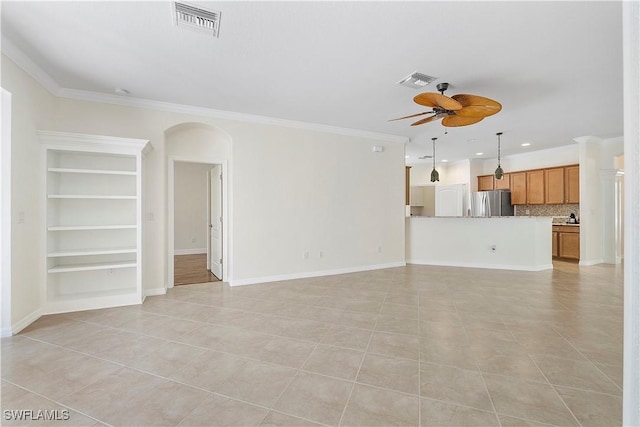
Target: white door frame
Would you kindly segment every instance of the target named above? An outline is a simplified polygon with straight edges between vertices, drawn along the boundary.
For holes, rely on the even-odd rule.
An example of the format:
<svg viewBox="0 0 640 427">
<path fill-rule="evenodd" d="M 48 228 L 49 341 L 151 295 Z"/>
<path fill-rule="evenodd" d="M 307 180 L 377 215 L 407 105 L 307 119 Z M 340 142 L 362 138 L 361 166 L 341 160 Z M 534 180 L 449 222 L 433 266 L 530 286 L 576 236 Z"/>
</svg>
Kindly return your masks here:
<svg viewBox="0 0 640 427">
<path fill-rule="evenodd" d="M 220 261 L 225 258 L 222 250 L 222 230 L 221 228 L 223 224 L 222 219 L 222 202 L 224 181 L 222 179 L 222 166 L 216 163 L 207 173 L 207 222 L 206 226 L 207 232 L 207 267 L 211 273 L 217 278 L 222 278 L 223 270 L 221 263 L 214 261 L 213 256 L 214 243 L 213 234 L 214 229 L 213 222 L 219 222 L 219 233 L 221 237 L 217 239 L 216 249 L 219 244 Z M 212 209 L 215 198 L 219 201 L 220 213 L 216 218 L 212 218 L 213 213 Z M 214 189 L 214 179 L 217 185 L 215 185 L 216 189 L 215 194 L 218 195 L 214 198 L 212 193 Z M 219 265 L 219 269 L 215 266 Z"/>
<path fill-rule="evenodd" d="M 223 208 L 222 211 L 223 220 L 222 229 L 223 237 L 222 241 L 223 251 L 223 274 L 222 281 L 228 281 L 229 261 L 229 231 L 228 227 L 229 221 L 229 213 L 228 209 L 229 203 L 229 192 L 227 172 L 228 173 L 227 161 L 218 159 L 186 156 L 168 156 L 168 195 L 167 230 L 168 234 L 167 239 L 167 273 L 166 288 L 172 288 L 174 285 L 174 262 L 175 238 L 174 234 L 175 230 L 174 218 L 175 200 L 174 192 L 175 166 L 176 162 L 198 163 L 200 164 L 221 165 L 224 189 L 222 197 Z"/>
<path fill-rule="evenodd" d="M 1 300 L 0 337 L 11 336 L 13 332 L 12 326 L 11 269 L 11 142 L 11 94 L 1 87 L 1 118 L 0 177 L 2 185 L 0 203 L 0 215 L 1 219 L 0 228 L 0 294 Z"/>
</svg>

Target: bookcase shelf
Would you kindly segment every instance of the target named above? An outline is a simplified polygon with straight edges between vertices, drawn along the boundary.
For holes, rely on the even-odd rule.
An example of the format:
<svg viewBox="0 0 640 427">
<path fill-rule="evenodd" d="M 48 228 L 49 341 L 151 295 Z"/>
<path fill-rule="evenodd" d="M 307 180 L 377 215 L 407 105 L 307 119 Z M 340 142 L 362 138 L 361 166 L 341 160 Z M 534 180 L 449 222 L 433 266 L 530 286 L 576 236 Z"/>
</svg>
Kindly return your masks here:
<svg viewBox="0 0 640 427">
<path fill-rule="evenodd" d="M 138 303 L 142 303 L 142 206 L 141 193 L 143 153 L 151 148 L 147 140 L 41 131 L 38 135 L 43 145 L 47 171 L 45 190 L 47 211 L 45 231 L 47 244 L 46 261 L 47 282 L 46 287 L 47 302 L 44 312 L 55 313 Z"/>
</svg>

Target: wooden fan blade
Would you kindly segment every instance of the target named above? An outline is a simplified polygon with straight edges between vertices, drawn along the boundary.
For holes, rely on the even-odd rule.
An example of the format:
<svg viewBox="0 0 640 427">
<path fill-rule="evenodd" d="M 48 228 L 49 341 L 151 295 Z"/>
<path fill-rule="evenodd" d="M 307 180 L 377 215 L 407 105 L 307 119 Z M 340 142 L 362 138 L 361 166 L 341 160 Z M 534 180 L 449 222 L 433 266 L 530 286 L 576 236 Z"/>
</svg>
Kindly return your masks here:
<svg viewBox="0 0 640 427">
<path fill-rule="evenodd" d="M 491 99 L 475 95 L 459 94 L 452 97 L 464 107 L 455 112 L 458 116 L 469 117 L 487 117 L 498 113 L 502 108 L 501 104 Z"/>
<path fill-rule="evenodd" d="M 424 119 L 418 121 L 411 124 L 411 126 L 415 126 L 427 123 L 441 118 L 441 116 L 435 115 L 434 116 L 428 117 Z"/>
<path fill-rule="evenodd" d="M 416 117 L 427 114 L 431 114 L 434 112 L 432 111 L 426 111 L 428 112 L 424 112 L 411 115 L 398 118 L 389 120 L 390 121 L 394 121 L 409 118 Z"/>
<path fill-rule="evenodd" d="M 414 100 L 417 104 L 429 107 L 439 107 L 443 108 L 447 110 L 458 110 L 462 108 L 462 104 L 455 100 L 444 95 L 437 93 L 426 92 L 418 95 L 414 97 Z"/>
<path fill-rule="evenodd" d="M 455 115 L 447 115 L 442 121 L 442 125 L 446 127 L 454 127 L 465 126 L 473 124 L 483 120 L 483 117 L 467 117 Z"/>
</svg>

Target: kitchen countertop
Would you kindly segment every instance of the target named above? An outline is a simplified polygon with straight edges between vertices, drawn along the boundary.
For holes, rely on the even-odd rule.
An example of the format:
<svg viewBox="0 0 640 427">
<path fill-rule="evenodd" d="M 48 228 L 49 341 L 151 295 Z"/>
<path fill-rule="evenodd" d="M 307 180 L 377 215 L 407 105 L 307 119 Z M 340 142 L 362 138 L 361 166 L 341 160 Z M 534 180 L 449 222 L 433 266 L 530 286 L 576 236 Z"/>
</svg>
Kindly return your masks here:
<svg viewBox="0 0 640 427">
<path fill-rule="evenodd" d="M 468 219 L 536 219 L 547 220 L 552 218 L 549 216 L 494 216 L 490 217 L 478 216 L 434 216 L 412 215 L 408 218 L 427 218 L 438 219 L 445 218 Z M 553 224 L 556 225 L 561 225 L 559 224 Z"/>
</svg>

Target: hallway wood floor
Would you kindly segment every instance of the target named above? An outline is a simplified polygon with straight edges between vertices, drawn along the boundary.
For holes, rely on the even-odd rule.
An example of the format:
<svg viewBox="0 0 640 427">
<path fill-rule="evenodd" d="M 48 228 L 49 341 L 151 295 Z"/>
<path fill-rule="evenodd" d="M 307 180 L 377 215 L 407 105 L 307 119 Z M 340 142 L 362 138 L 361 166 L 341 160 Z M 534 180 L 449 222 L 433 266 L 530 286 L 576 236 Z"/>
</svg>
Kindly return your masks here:
<svg viewBox="0 0 640 427">
<path fill-rule="evenodd" d="M 196 254 L 194 255 L 178 255 L 174 256 L 174 286 L 220 281 L 207 268 L 207 254 Z"/>
</svg>

